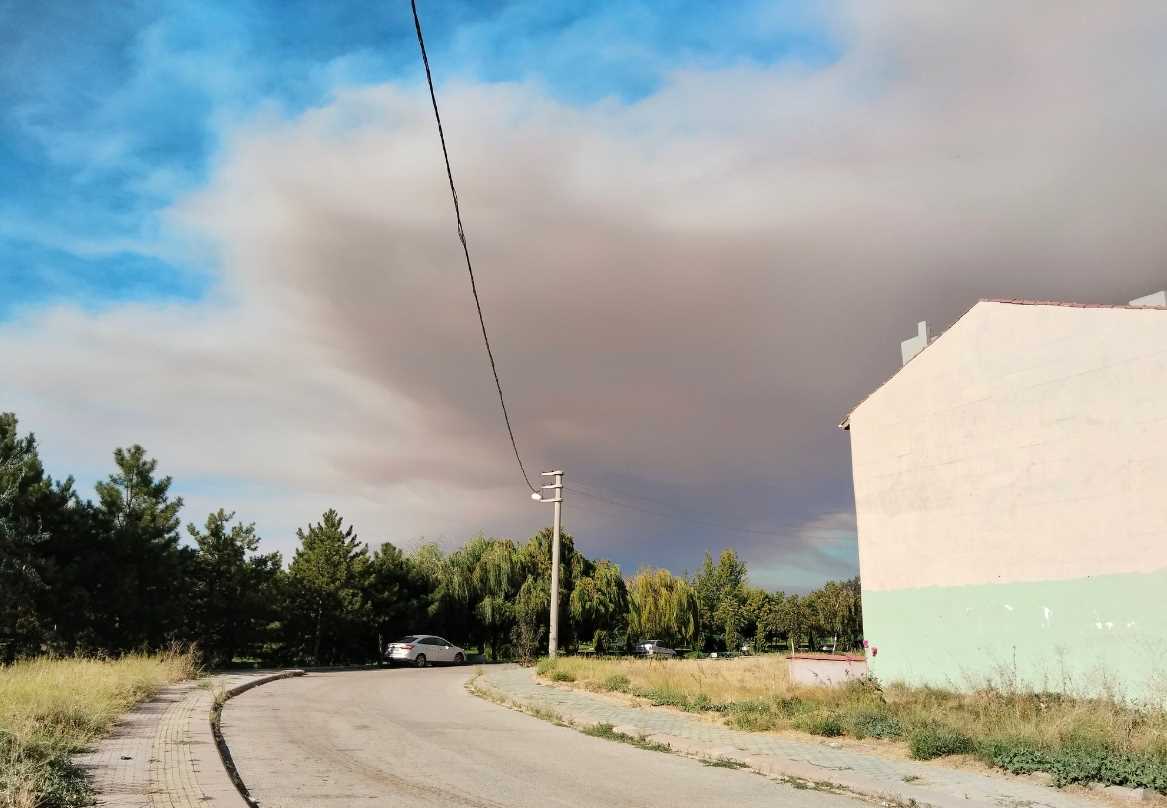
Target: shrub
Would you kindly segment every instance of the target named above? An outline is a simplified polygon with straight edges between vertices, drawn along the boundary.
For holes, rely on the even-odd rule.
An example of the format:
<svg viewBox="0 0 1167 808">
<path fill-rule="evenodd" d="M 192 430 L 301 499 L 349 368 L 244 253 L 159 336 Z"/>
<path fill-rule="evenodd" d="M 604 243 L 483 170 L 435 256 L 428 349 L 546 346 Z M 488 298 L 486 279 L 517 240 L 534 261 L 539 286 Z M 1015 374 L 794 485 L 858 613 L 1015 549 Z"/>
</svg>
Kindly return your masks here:
<svg viewBox="0 0 1167 808">
<path fill-rule="evenodd" d="M 908 741 L 911 757 L 920 760 L 928 760 L 949 755 L 970 753 L 974 751 L 974 745 L 970 737 L 957 729 L 939 722 L 927 722 L 914 728 L 909 735 Z"/>
<path fill-rule="evenodd" d="M 687 695 L 682 691 L 666 686 L 651 689 L 638 693 L 656 706 L 670 706 L 689 710 L 690 701 Z"/>
<path fill-rule="evenodd" d="M 572 674 L 566 671 L 554 670 L 551 675 L 551 680 L 558 682 L 572 682 L 576 681 L 576 677 Z"/>
<path fill-rule="evenodd" d="M 1100 740 L 1082 737 L 1069 737 L 1062 746 L 1053 749 L 1040 747 L 1025 739 L 994 739 L 981 745 L 977 755 L 985 762 L 1016 774 L 1024 774 L 1036 771 L 1047 771 L 1053 776 L 1055 785 L 1062 786 L 1075 783 L 1103 782 L 1107 784 L 1150 788 L 1162 791 L 1167 790 L 1167 752 L 1123 752 Z"/>
<path fill-rule="evenodd" d="M 844 723 L 837 713 L 812 713 L 800 717 L 794 721 L 796 728 L 814 735 L 830 737 L 838 737 L 844 734 Z"/>
<path fill-rule="evenodd" d="M 1161 791 L 1167 791 L 1167 754 L 1139 753 L 1126 753 L 1095 741 L 1072 738 L 1052 755 L 1051 773 L 1057 785 L 1098 781 L 1109 784 L 1136 787 L 1146 787 Z"/>
<path fill-rule="evenodd" d="M 770 700 L 752 699 L 732 703 L 729 708 L 728 715 L 728 721 L 731 726 L 740 729 L 750 731 L 763 731 L 777 728 L 785 719 Z"/>
<path fill-rule="evenodd" d="M 862 710 L 849 716 L 847 723 L 849 734 L 860 739 L 870 737 L 892 739 L 901 737 L 903 733 L 903 728 L 899 720 L 894 716 L 887 712 L 879 710 Z"/>
<path fill-rule="evenodd" d="M 994 739 L 981 744 L 977 754 L 984 762 L 1015 774 L 1027 774 L 1038 771 L 1050 771 L 1052 764 L 1050 756 L 1026 739 Z"/>
<path fill-rule="evenodd" d="M 614 674 L 605 678 L 603 685 L 605 690 L 619 692 L 628 692 L 630 685 L 630 680 L 626 675 L 620 674 Z"/>
<path fill-rule="evenodd" d="M 714 709 L 715 707 L 710 698 L 704 693 L 698 693 L 691 701 L 687 709 L 698 712 L 708 711 Z"/>
</svg>

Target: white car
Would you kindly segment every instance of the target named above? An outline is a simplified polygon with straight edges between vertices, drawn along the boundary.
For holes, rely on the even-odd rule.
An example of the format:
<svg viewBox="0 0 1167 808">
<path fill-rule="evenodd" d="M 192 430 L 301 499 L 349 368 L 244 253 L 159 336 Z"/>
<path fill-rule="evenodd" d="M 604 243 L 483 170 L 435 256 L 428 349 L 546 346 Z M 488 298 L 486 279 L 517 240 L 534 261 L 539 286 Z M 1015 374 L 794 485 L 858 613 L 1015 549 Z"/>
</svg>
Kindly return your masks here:
<svg viewBox="0 0 1167 808">
<path fill-rule="evenodd" d="M 633 653 L 637 655 L 641 655 L 649 657 L 673 657 L 677 655 L 674 650 L 663 645 L 657 640 L 646 640 L 639 643 L 634 646 Z"/>
<path fill-rule="evenodd" d="M 466 659 L 465 650 L 438 636 L 420 634 L 407 636 L 387 647 L 384 658 L 391 664 L 411 664 L 417 667 L 424 667 L 428 664 L 441 663 L 459 665 L 464 664 Z"/>
</svg>

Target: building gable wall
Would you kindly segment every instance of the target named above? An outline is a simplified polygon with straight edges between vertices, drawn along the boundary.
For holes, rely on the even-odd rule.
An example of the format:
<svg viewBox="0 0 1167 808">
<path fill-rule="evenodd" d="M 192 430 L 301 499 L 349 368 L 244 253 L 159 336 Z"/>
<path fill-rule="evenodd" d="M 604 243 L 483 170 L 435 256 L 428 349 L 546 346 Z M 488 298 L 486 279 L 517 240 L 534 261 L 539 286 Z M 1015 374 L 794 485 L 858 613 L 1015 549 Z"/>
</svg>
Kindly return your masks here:
<svg viewBox="0 0 1167 808">
<path fill-rule="evenodd" d="M 1131 692 L 1146 696 L 1167 658 L 1167 311 L 981 302 L 852 413 L 850 423 L 866 633 L 881 649 L 873 668 L 877 675 L 949 685 L 1005 667 L 1032 678 L 1051 673 L 1080 683 L 1103 674 L 1133 683 Z"/>
</svg>

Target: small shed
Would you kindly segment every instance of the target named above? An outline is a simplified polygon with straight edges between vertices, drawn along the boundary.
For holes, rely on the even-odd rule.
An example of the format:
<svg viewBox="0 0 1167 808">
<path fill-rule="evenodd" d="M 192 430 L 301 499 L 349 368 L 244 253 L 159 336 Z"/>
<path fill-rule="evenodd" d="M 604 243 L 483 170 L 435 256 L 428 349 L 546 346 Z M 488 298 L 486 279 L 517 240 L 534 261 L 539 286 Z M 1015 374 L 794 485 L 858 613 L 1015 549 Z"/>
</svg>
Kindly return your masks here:
<svg viewBox="0 0 1167 808">
<path fill-rule="evenodd" d="M 788 656 L 789 676 L 793 683 L 801 685 L 824 686 L 835 686 L 865 677 L 867 673 L 867 662 L 865 657 L 859 656 L 809 653 Z"/>
</svg>

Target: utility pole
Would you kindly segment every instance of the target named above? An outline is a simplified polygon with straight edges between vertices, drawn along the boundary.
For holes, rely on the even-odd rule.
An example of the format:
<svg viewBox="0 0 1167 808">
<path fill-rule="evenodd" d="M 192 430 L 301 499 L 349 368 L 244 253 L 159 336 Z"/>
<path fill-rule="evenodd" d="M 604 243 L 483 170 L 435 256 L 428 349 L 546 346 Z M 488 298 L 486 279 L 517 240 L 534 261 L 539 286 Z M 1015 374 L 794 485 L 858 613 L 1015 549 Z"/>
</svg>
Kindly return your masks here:
<svg viewBox="0 0 1167 808">
<path fill-rule="evenodd" d="M 558 618 L 560 543 L 563 495 L 563 470 L 542 472 L 541 476 L 554 478 L 554 484 L 541 486 L 545 490 L 551 490 L 555 493 L 553 499 L 544 499 L 540 493 L 532 493 L 532 499 L 542 502 L 551 502 L 554 506 L 554 525 L 553 530 L 550 605 L 550 627 L 548 645 L 548 653 L 551 658 L 557 656 L 558 646 Z"/>
</svg>

